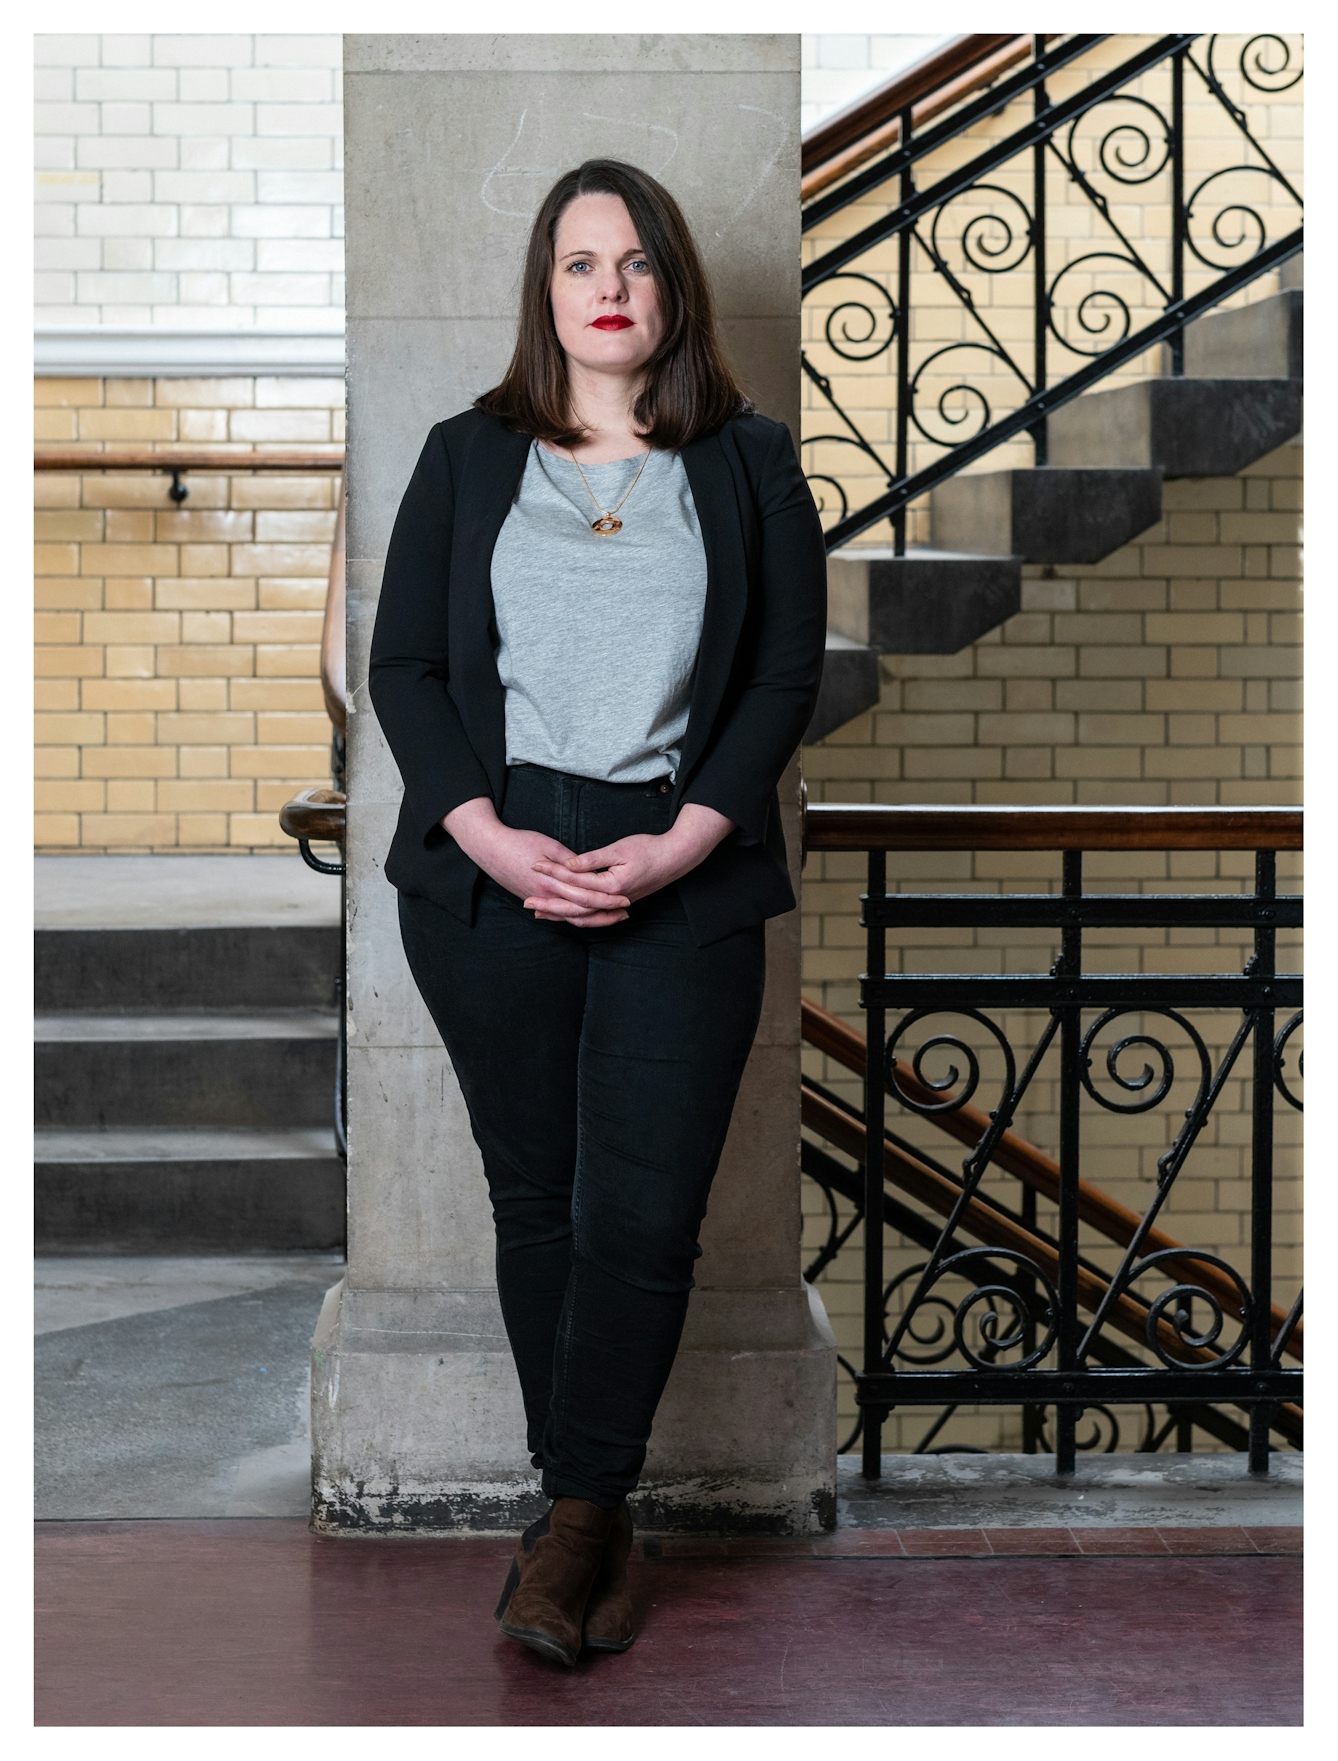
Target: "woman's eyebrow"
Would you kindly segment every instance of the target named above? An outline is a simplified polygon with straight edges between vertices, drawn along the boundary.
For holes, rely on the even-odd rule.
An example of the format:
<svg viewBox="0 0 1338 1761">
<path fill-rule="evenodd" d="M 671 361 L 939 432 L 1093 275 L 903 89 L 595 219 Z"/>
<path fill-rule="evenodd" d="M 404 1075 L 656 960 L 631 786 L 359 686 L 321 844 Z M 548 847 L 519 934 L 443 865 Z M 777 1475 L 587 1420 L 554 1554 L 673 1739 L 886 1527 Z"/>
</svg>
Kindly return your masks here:
<svg viewBox="0 0 1338 1761">
<path fill-rule="evenodd" d="M 564 253 L 560 253 L 557 260 L 562 261 L 570 257 L 591 256 L 599 255 L 594 249 L 583 248 L 570 250 Z M 620 259 L 632 256 L 643 256 L 646 252 L 638 245 L 630 247 L 621 254 Z"/>
</svg>

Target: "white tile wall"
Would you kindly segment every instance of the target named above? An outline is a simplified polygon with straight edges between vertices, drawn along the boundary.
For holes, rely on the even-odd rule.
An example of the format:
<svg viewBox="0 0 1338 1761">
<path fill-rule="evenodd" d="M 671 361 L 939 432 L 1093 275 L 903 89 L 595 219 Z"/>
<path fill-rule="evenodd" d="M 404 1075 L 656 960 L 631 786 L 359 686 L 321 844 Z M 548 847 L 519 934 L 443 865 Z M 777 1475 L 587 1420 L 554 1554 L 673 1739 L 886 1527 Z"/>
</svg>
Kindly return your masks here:
<svg viewBox="0 0 1338 1761">
<path fill-rule="evenodd" d="M 341 39 L 338 35 L 39 35 L 35 40 L 36 324 L 202 330 L 270 328 L 340 331 L 343 326 Z"/>
<path fill-rule="evenodd" d="M 109 326 L 204 330 L 267 328 L 339 331 L 343 326 L 341 38 L 337 35 L 107 35 L 44 35 L 35 37 L 36 321 L 39 326 Z M 802 117 L 806 130 L 945 41 L 941 35 L 804 35 Z"/>
<path fill-rule="evenodd" d="M 836 111 L 852 103 L 949 39 L 946 35 L 885 35 L 805 34 L 802 39 L 801 126 L 807 132 Z"/>
</svg>

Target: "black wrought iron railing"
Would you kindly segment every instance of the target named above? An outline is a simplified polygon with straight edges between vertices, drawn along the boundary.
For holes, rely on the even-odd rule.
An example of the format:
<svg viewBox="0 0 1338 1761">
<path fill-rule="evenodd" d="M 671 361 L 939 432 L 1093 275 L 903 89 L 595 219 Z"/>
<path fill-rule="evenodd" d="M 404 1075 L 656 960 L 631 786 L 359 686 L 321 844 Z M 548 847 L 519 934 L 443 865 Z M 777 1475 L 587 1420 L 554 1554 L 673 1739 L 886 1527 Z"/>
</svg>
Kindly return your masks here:
<svg viewBox="0 0 1338 1761">
<path fill-rule="evenodd" d="M 1302 249 L 1301 194 L 1250 114 L 1287 95 L 1302 77 L 1298 41 L 1270 33 L 1237 40 L 1184 32 L 1149 41 L 1112 69 L 1095 66 L 1107 35 L 1036 36 L 1030 63 L 916 135 L 910 105 L 902 112 L 898 145 L 805 206 L 802 227 L 819 245 L 802 270 L 808 323 L 802 368 L 818 399 L 803 438 L 810 481 L 824 515 L 829 551 L 887 519 L 899 553 L 906 547 L 908 506 L 950 476 L 1012 440 L 1029 435 L 1035 464 L 1047 463 L 1047 418 L 1055 410 L 1165 343 L 1172 375 L 1182 373 L 1184 327 Z M 1032 111 L 1006 135 L 990 132 L 992 119 L 1026 111 Z M 860 220 L 863 205 L 872 218 L 833 239 L 833 219 Z M 976 152 L 959 151 L 973 129 Z"/>
<path fill-rule="evenodd" d="M 1301 812 L 1289 809 L 904 808 L 821 805 L 806 810 L 806 849 L 865 852 L 867 969 L 859 983 L 867 1024 L 862 1107 L 806 1080 L 804 1169 L 828 1195 L 832 1227 L 808 1273 L 818 1277 L 860 1229 L 863 1259 L 863 1349 L 855 1383 L 864 1474 L 878 1477 L 884 1422 L 895 1407 L 940 1407 L 935 1434 L 959 1407 L 1021 1407 L 1028 1445 L 1053 1450 L 1059 1474 L 1074 1469 L 1079 1415 L 1134 1404 L 1149 1415 L 1141 1448 L 1198 1425 L 1229 1447 L 1247 1448 L 1250 1471 L 1266 1473 L 1272 1436 L 1300 1447 L 1302 1372 L 1283 1361 L 1300 1357 L 1301 1292 L 1274 1291 L 1275 1104 L 1299 1110 L 1301 977 L 1277 970 L 1277 937 L 1301 928 L 1302 898 L 1277 892 L 1276 853 L 1301 848 Z M 1166 1216 L 1233 1107 L 1248 1116 L 1248 1246 L 1238 1255 L 1166 1236 Z M 911 894 L 888 889 L 889 850 L 1053 850 L 1063 866 L 1058 893 Z M 1252 851 L 1253 891 L 1114 893 L 1084 887 L 1084 851 Z M 888 939 L 929 929 L 1051 933 L 1058 954 L 1048 972 L 923 973 L 888 970 Z M 1138 1214 L 1105 1198 L 1082 1175 L 1098 1117 L 1134 1118 L 1166 1108 L 1168 1120 L 1149 1198 Z M 1242 933 L 1252 949 L 1243 971 L 1088 971 L 1084 939 L 1118 930 L 1149 940 L 1147 932 L 1215 932 L 1224 953 Z M 1058 1154 L 1053 1163 L 1016 1137 L 1017 1120 L 1045 1085 L 1056 1098 Z M 967 1151 L 957 1171 L 889 1125 L 888 1099 L 910 1120 L 945 1125 Z M 888 1276 L 888 1233 L 924 1254 Z M 807 1036 L 842 1058 L 838 1022 Z M 999 1173 L 1022 1180 L 1020 1203 L 1003 1202 Z M 970 1103 L 992 1085 L 988 1112 Z M 1038 1190 L 1054 1202 L 1042 1219 Z"/>
</svg>

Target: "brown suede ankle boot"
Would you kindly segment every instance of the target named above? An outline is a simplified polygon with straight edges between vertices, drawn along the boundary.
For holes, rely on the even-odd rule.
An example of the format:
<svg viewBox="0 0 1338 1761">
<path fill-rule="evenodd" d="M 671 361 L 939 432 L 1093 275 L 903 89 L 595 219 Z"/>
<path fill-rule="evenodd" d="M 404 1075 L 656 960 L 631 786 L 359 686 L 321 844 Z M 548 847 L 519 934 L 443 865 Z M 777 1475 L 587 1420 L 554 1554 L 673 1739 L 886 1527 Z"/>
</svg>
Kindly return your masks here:
<svg viewBox="0 0 1338 1761">
<path fill-rule="evenodd" d="M 509 1578 L 497 1615 L 502 1631 L 545 1656 L 569 1666 L 574 1665 L 580 1652 L 585 1608 L 617 1513 L 576 1497 L 558 1497 L 548 1515 L 546 1531 L 536 1535 L 527 1552 L 524 1544 L 532 1531 L 527 1531 L 513 1566 L 514 1589 Z M 543 1528 L 543 1520 L 532 1528 Z"/>
<path fill-rule="evenodd" d="M 623 1652 L 631 1645 L 635 1637 L 626 1568 L 633 1537 L 633 1525 L 625 1503 L 616 1511 L 603 1556 L 586 1605 L 583 1640 L 589 1649 L 600 1652 Z"/>
</svg>

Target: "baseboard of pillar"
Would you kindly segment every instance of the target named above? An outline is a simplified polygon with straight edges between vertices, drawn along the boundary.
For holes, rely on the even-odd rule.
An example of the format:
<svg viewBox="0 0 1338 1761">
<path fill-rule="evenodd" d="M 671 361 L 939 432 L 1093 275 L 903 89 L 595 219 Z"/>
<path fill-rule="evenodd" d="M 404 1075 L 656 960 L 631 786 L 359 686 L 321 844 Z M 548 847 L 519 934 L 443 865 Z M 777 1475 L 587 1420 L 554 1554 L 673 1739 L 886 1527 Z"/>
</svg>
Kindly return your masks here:
<svg viewBox="0 0 1338 1761">
<path fill-rule="evenodd" d="M 326 1298 L 312 1347 L 313 1529 L 333 1535 L 514 1533 L 547 1507 L 523 1446 L 524 1421 L 514 1365 L 482 1311 L 496 1304 L 492 1293 L 423 1293 L 418 1329 L 367 1327 L 366 1315 L 377 1306 L 361 1291 L 347 1304 L 342 1282 Z M 704 1290 L 695 1294 L 682 1349 L 660 1408 L 641 1485 L 631 1503 L 637 1528 L 650 1533 L 805 1535 L 832 1529 L 836 1516 L 835 1346 L 819 1297 L 803 1286 L 775 1291 Z M 469 1331 L 437 1331 L 435 1320 L 452 1302 L 469 1317 Z"/>
</svg>

